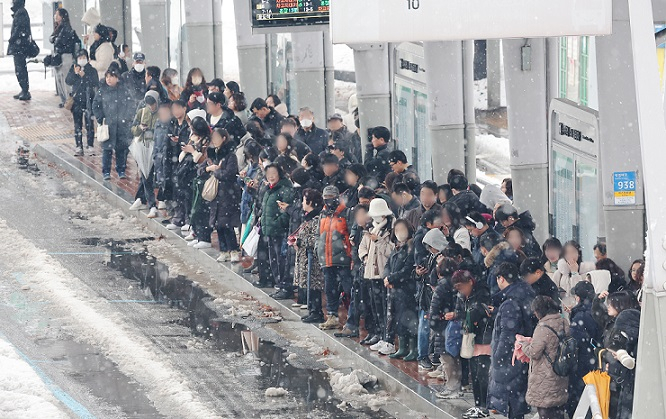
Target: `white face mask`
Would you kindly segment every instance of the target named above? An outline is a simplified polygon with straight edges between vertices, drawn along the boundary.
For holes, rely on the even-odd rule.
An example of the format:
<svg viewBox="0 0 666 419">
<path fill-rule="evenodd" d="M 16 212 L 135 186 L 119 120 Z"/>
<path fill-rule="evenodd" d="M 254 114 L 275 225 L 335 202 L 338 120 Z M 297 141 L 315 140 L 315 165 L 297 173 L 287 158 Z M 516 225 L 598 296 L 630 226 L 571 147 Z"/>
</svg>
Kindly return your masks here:
<svg viewBox="0 0 666 419">
<path fill-rule="evenodd" d="M 200 103 L 204 103 L 206 99 L 202 94 L 201 96 L 197 96 L 197 101 Z"/>
<path fill-rule="evenodd" d="M 81 67 L 84 67 L 88 62 L 88 60 L 84 58 L 77 60 L 77 64 Z"/>
<path fill-rule="evenodd" d="M 304 119 L 300 121 L 302 126 L 305 128 L 309 128 L 313 125 L 313 121 L 310 119 Z"/>
<path fill-rule="evenodd" d="M 202 82 L 202 78 L 197 76 L 196 76 L 192 78 L 192 81 L 193 85 L 200 85 Z"/>
<path fill-rule="evenodd" d="M 397 232 L 395 233 L 396 237 L 397 240 L 402 243 L 406 242 L 408 238 L 408 234 L 409 233 L 405 232 L 400 231 L 402 232 Z"/>
<path fill-rule="evenodd" d="M 381 216 L 379 217 L 372 217 L 373 221 L 378 224 L 382 222 L 385 218 L 386 217 Z"/>
<path fill-rule="evenodd" d="M 135 64 L 134 69 L 139 73 L 144 71 L 145 65 L 143 64 Z"/>
</svg>

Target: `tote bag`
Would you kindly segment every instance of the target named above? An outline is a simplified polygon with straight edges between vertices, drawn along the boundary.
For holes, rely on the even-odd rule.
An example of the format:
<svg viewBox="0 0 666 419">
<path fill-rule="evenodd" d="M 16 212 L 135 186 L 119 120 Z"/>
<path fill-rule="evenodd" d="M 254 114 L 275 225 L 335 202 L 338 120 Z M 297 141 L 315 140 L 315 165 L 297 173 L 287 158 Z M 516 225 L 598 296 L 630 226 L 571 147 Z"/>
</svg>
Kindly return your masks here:
<svg viewBox="0 0 666 419">
<path fill-rule="evenodd" d="M 97 127 L 97 131 L 96 133 L 98 142 L 102 143 L 108 141 L 110 137 L 109 133 L 109 129 L 108 124 L 107 126 L 104 118 L 101 124 Z"/>
<path fill-rule="evenodd" d="M 247 237 L 242 247 L 246 254 L 252 257 L 256 257 L 257 253 L 258 245 L 260 237 L 260 226 L 255 226 Z"/>
</svg>

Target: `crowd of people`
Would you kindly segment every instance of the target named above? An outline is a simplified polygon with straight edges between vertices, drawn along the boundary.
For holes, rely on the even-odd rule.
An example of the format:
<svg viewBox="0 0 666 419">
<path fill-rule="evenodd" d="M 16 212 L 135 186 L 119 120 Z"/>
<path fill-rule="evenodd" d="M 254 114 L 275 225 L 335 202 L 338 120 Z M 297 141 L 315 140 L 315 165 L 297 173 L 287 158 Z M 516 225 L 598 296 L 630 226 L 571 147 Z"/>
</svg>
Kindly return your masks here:
<svg viewBox="0 0 666 419">
<path fill-rule="evenodd" d="M 491 410 L 512 418 L 522 418 L 533 408 L 544 419 L 571 417 L 585 386 L 582 377 L 599 367 L 611 375 L 611 419 L 631 418 L 644 261 L 636 260 L 626 273 L 608 257 L 603 242 L 594 247 L 595 261 L 584 261 L 580 244 L 549 237 L 541 246 L 533 234 L 536 225 L 529 211 L 519 212 L 513 205 L 513 184 L 506 178 L 500 187 L 470 184 L 464 172 L 452 169 L 445 184 L 421 180 L 403 152 L 396 148 L 389 128 L 374 127 L 367 145 L 361 139 L 357 110 L 352 113 L 354 124 L 349 130 L 340 114 L 332 114 L 321 128 L 311 108 L 303 107 L 293 116 L 275 94 L 248 102 L 237 81 L 207 80 L 199 68 L 190 69 L 183 87 L 179 87 L 177 70 L 146 66 L 147 56 L 114 45 L 115 31 L 96 22 L 89 49 L 55 48 L 70 59 L 63 58 L 66 98 L 72 97 L 78 157 L 94 151 L 94 122 L 109 126 L 109 139 L 102 143 L 103 179 L 110 180 L 114 153 L 117 176 L 124 179 L 129 143 L 152 144 L 152 170 L 142 174 L 132 210 L 149 210 L 149 218 L 167 214 L 166 229 L 182 231 L 192 248 L 210 249 L 213 231 L 217 232 L 220 254 L 218 261 L 237 263 L 244 257 L 241 246 L 255 231 L 259 238 L 253 263 L 245 272 L 257 275 L 256 287 L 275 288 L 272 298 L 294 300 L 293 307 L 306 310 L 301 321 L 334 330 L 338 338 L 363 338 L 360 343 L 384 356 L 418 364 L 419 372 L 447 382 L 439 398 L 454 399 L 471 390 L 476 405 L 465 413 L 464 418 L 487 418 Z M 555 363 L 566 335 L 576 340 L 575 364 L 564 374 Z M 59 8 L 53 40 L 73 40 L 66 11 Z M 340 324 L 339 307 L 347 308 L 346 324 Z M 87 134 L 86 151 L 83 145 L 83 127 Z"/>
</svg>

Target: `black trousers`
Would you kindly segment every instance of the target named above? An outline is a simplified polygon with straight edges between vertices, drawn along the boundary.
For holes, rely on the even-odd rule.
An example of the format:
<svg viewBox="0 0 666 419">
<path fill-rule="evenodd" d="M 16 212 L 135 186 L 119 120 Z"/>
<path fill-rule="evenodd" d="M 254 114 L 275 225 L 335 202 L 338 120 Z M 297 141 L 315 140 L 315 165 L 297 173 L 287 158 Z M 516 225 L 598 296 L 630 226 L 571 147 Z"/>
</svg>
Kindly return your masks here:
<svg viewBox="0 0 666 419">
<path fill-rule="evenodd" d="M 220 251 L 224 252 L 225 251 L 231 252 L 232 251 L 238 251 L 239 247 L 236 235 L 233 227 L 224 227 L 217 227 L 218 238 Z"/>
<path fill-rule="evenodd" d="M 171 221 L 174 225 L 181 226 L 188 224 L 191 224 L 190 215 L 192 207 L 192 188 L 185 184 L 174 188 L 174 194 L 175 206 L 173 210 L 173 215 Z"/>
<path fill-rule="evenodd" d="M 553 408 L 537 408 L 538 413 L 540 419 L 564 419 L 564 412 L 563 407 L 555 407 Z"/>
<path fill-rule="evenodd" d="M 416 337 L 418 328 L 418 318 L 416 310 L 416 302 L 413 290 L 402 288 L 389 289 L 387 298 L 388 302 L 387 325 L 386 341 L 393 342 L 395 334 L 402 336 Z"/>
<path fill-rule="evenodd" d="M 210 225 L 210 206 L 208 202 L 200 198 L 202 202 L 198 205 L 200 206 L 197 210 L 193 212 L 191 221 L 192 229 L 198 241 L 211 243 L 211 239 L 212 229 Z"/>
<path fill-rule="evenodd" d="M 486 355 L 482 355 L 471 358 L 469 361 L 472 377 L 472 384 L 475 406 L 483 408 L 487 408 L 487 397 L 489 377 L 490 361 L 490 356 Z"/>
<path fill-rule="evenodd" d="M 266 240 L 268 255 L 268 260 L 271 274 L 275 282 L 282 290 L 291 291 L 293 290 L 293 281 L 289 281 L 286 274 L 287 268 L 287 259 L 286 254 L 283 254 L 283 246 L 286 238 L 282 236 L 262 236 L 262 238 Z"/>
<path fill-rule="evenodd" d="M 135 199 L 140 199 L 143 204 L 147 204 L 149 208 L 156 207 L 156 202 L 154 188 L 153 184 L 154 174 L 154 167 L 150 172 L 147 178 L 140 171 L 140 179 L 139 186 L 135 195 Z"/>
<path fill-rule="evenodd" d="M 87 139 L 87 146 L 93 147 L 94 143 L 95 132 L 93 126 L 93 121 L 91 117 L 85 113 L 85 108 L 81 107 L 77 104 L 75 104 L 72 110 L 73 117 L 74 121 L 75 137 L 76 143 L 76 147 L 83 147 L 83 127 L 85 124 Z"/>
<path fill-rule="evenodd" d="M 17 79 L 22 91 L 27 92 L 29 89 L 29 79 L 26 60 L 27 57 L 22 55 L 14 55 L 13 58 L 14 60 L 15 72 Z"/>
<path fill-rule="evenodd" d="M 371 336 L 375 330 L 373 312 L 370 295 L 371 291 L 371 283 L 361 277 L 353 279 L 354 281 L 351 292 L 351 301 L 347 325 L 350 329 L 355 330 L 359 329 L 361 316 L 364 316 L 364 325 L 366 330 Z"/>
<path fill-rule="evenodd" d="M 375 329 L 372 333 L 373 335 L 377 335 L 384 339 L 387 333 L 387 321 L 386 317 L 387 311 L 387 295 L 383 280 L 378 279 L 366 280 L 371 283 L 370 295 L 373 312 L 374 323 Z"/>
</svg>

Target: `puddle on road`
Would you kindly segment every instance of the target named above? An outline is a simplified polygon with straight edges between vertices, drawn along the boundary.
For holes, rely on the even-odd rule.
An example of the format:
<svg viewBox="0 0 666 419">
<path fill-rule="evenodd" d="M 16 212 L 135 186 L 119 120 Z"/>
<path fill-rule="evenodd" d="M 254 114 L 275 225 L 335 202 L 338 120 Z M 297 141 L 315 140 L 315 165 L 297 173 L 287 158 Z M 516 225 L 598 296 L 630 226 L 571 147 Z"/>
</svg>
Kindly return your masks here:
<svg viewBox="0 0 666 419">
<path fill-rule="evenodd" d="M 194 282 L 183 276 L 169 279 L 169 270 L 167 265 L 159 261 L 144 248 L 137 251 L 136 244 L 153 238 L 146 238 L 127 241 L 88 239 L 84 243 L 93 246 L 103 246 L 110 250 L 108 266 L 121 272 L 125 278 L 139 283 L 141 288 L 149 291 L 155 301 L 188 311 L 187 315 L 176 323 L 188 328 L 193 335 L 206 339 L 212 344 L 213 349 L 225 354 L 234 354 L 247 357 L 239 374 L 255 377 L 261 392 L 270 387 L 281 387 L 289 391 L 289 397 L 296 397 L 305 414 L 316 411 L 327 416 L 343 419 L 348 418 L 387 418 L 392 417 L 382 411 L 374 412 L 369 409 L 351 409 L 344 411 L 337 407 L 342 401 L 335 398 L 327 374 L 320 370 L 304 368 L 296 368 L 287 361 L 287 352 L 272 342 L 263 340 L 245 326 L 220 320 L 215 312 L 208 308 L 202 300 L 210 296 Z"/>
</svg>

